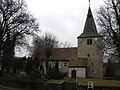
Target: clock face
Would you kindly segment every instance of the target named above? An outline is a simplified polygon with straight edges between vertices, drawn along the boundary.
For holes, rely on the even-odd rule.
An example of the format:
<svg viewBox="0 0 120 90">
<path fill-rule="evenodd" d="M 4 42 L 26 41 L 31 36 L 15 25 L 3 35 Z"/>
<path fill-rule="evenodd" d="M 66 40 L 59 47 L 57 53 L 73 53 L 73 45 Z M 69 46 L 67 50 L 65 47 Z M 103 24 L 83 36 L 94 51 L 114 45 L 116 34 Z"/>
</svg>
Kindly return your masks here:
<svg viewBox="0 0 120 90">
<path fill-rule="evenodd" d="M 95 41 L 99 40 L 97 39 L 99 38 L 95 38 Z"/>
</svg>

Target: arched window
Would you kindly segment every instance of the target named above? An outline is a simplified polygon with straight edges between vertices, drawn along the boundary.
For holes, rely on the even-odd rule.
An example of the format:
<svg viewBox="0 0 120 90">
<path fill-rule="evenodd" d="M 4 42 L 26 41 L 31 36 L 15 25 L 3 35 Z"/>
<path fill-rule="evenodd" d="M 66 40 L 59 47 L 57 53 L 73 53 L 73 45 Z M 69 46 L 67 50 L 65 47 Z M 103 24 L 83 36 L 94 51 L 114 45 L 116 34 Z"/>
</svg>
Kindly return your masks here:
<svg viewBox="0 0 120 90">
<path fill-rule="evenodd" d="M 87 39 L 87 45 L 92 45 L 92 39 Z"/>
<path fill-rule="evenodd" d="M 92 39 L 90 39 L 90 45 L 92 45 Z"/>
<path fill-rule="evenodd" d="M 89 39 L 87 39 L 87 45 L 89 45 Z"/>
</svg>

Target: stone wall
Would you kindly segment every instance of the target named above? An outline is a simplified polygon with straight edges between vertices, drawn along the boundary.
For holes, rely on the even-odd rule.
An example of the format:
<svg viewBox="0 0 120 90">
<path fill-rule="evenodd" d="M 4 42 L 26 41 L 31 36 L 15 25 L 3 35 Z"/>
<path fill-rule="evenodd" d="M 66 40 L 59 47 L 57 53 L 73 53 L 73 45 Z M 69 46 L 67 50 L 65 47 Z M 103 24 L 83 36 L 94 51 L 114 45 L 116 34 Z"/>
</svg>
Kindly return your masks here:
<svg viewBox="0 0 120 90">
<path fill-rule="evenodd" d="M 8 78 L 0 77 L 0 85 L 4 86 L 8 87 L 6 86 L 10 87 L 17 88 L 16 90 L 18 89 L 23 90 L 87 90 L 87 86 L 85 85 L 79 85 L 73 80 L 69 82 L 63 82 L 58 84 L 56 83 L 47 83 L 44 81 L 35 81 L 34 79 L 32 80 L 22 79 Z M 108 86 L 94 86 L 94 90 L 120 90 L 120 87 Z M 11 89 L 7 88 L 9 89 L 7 90 L 13 90 Z"/>
<path fill-rule="evenodd" d="M 2 77 L 4 78 L 0 78 L 0 85 L 4 86 L 9 87 L 15 88 L 23 90 L 62 90 L 62 84 L 55 84 L 53 83 L 54 84 L 48 83 L 45 82 L 47 81 L 39 81 L 34 79 L 20 78 L 22 79 L 18 78 L 10 78 L 4 77 L 6 78 Z"/>
</svg>

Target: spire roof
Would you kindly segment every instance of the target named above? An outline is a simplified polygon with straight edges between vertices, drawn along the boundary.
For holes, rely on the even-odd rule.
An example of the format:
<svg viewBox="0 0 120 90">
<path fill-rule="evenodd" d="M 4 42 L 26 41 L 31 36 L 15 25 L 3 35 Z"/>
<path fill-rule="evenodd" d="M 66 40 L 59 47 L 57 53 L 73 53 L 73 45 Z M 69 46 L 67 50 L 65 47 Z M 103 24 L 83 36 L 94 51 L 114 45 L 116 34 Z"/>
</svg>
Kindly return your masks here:
<svg viewBox="0 0 120 90">
<path fill-rule="evenodd" d="M 90 7 L 89 6 L 87 17 L 84 28 L 83 33 L 77 38 L 82 37 L 84 38 L 85 37 L 102 37 L 100 36 L 102 35 L 98 34 L 94 20 Z"/>
</svg>

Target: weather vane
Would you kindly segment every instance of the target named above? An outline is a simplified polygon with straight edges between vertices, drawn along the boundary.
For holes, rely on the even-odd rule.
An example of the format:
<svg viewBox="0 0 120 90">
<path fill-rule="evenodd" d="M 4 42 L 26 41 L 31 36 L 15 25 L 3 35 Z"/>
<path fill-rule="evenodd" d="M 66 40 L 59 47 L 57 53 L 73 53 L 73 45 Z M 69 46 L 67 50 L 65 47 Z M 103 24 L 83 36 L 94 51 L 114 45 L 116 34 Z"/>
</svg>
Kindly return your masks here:
<svg viewBox="0 0 120 90">
<path fill-rule="evenodd" d="M 89 1 L 89 8 L 90 6 L 90 0 Z"/>
</svg>

